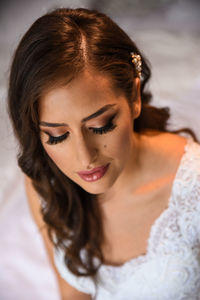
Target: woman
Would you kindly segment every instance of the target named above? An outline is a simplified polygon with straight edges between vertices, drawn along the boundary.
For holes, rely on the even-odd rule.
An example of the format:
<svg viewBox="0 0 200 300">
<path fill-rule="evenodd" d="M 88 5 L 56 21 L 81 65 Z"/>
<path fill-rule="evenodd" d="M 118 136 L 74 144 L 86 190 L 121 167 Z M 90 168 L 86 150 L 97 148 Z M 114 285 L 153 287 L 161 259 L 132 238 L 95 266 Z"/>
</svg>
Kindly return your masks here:
<svg viewBox="0 0 200 300">
<path fill-rule="evenodd" d="M 199 230 L 198 221 L 200 209 L 199 201 L 200 195 L 200 147 L 192 130 L 185 128 L 170 132 L 166 127 L 170 115 L 168 108 L 157 108 L 150 105 L 151 95 L 146 90 L 146 84 L 150 77 L 150 70 L 145 58 L 132 40 L 110 18 L 99 12 L 81 9 L 58 9 L 39 18 L 24 35 L 15 53 L 11 68 L 9 87 L 9 110 L 14 130 L 20 144 L 19 165 L 26 176 L 26 186 L 29 203 L 44 240 L 53 267 L 57 276 L 62 299 L 146 299 L 197 299 L 200 294 L 199 241 Z M 189 133 L 190 137 L 177 135 L 181 132 Z"/>
</svg>

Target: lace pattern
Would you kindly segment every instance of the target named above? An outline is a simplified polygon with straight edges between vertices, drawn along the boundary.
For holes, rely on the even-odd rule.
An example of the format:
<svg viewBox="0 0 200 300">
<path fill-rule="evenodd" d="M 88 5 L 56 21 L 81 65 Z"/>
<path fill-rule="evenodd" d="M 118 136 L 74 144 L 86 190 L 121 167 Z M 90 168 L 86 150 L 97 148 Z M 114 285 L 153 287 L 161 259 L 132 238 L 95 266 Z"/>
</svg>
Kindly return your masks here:
<svg viewBox="0 0 200 300">
<path fill-rule="evenodd" d="M 100 267 L 98 274 L 98 290 L 95 298 L 93 288 L 93 299 L 109 299 L 114 296 L 115 299 L 126 300 L 130 299 L 153 300 L 157 299 L 164 300 L 192 300 L 200 299 L 200 199 L 200 145 L 196 143 L 189 137 L 172 186 L 172 192 L 170 197 L 168 206 L 156 220 L 151 228 L 148 243 L 147 251 L 145 255 L 141 255 L 126 262 L 120 266 L 104 265 Z M 82 287 L 86 287 L 90 291 L 92 286 L 88 278 L 83 278 L 81 282 Z M 77 278 L 74 278 L 73 285 L 79 288 Z"/>
</svg>

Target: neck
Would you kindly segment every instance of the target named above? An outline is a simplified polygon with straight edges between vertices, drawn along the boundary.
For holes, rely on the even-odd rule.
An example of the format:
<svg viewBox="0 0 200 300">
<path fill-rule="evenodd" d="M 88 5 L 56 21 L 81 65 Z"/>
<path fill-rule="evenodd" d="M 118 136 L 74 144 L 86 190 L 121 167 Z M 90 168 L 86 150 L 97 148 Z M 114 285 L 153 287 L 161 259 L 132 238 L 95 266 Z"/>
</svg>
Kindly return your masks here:
<svg viewBox="0 0 200 300">
<path fill-rule="evenodd" d="M 129 158 L 126 163 L 120 175 L 112 186 L 109 190 L 102 194 L 98 195 L 98 200 L 100 204 L 104 204 L 107 202 L 111 203 L 113 198 L 115 202 L 115 203 L 119 201 L 130 193 L 130 192 L 134 187 L 134 182 L 138 181 L 138 179 L 137 178 L 141 176 L 142 171 L 143 167 L 143 160 L 147 146 L 146 145 L 144 146 L 143 136 L 135 133 L 133 135 L 133 139 L 132 146 Z"/>
</svg>

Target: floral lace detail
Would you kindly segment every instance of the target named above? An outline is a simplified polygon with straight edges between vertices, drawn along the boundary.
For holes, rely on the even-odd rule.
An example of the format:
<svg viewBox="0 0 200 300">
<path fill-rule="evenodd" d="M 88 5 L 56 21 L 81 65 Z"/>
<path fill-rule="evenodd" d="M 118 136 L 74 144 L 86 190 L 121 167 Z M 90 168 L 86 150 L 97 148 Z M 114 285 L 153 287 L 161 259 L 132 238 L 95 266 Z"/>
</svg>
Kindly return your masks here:
<svg viewBox="0 0 200 300">
<path fill-rule="evenodd" d="M 116 300 L 130 300 L 134 299 L 141 300 L 200 300 L 200 145 L 195 142 L 189 137 L 182 156 L 173 182 L 171 195 L 168 202 L 168 206 L 155 221 L 151 228 L 148 241 L 147 253 L 132 259 L 119 266 L 105 265 L 101 265 L 98 271 L 98 286 L 96 291 L 91 278 L 79 277 L 75 276 L 67 270 L 63 262 L 62 253 L 59 255 L 55 254 L 55 261 L 61 276 L 73 286 L 79 290 L 92 295 L 92 299 L 99 300 L 109 300 L 113 298 Z M 98 260 L 94 262 L 98 264 Z"/>
<path fill-rule="evenodd" d="M 189 137 L 184 149 L 185 151 L 181 159 L 172 187 L 172 193 L 170 197 L 168 206 L 155 221 L 151 229 L 148 241 L 147 253 L 132 259 L 120 266 L 102 265 L 99 271 L 100 284 L 110 290 L 113 288 L 113 292 L 118 285 L 124 283 L 139 270 L 141 266 L 158 257 L 173 255 L 177 255 L 187 258 L 190 248 L 197 257 L 199 255 L 200 235 L 200 205 L 200 145 L 196 143 Z M 198 280 L 200 280 L 200 271 L 198 263 L 194 269 L 185 266 L 185 272 L 182 272 L 181 276 L 189 277 L 193 276 L 194 280 L 193 284 L 195 285 L 196 274 L 198 274 Z M 192 280 L 190 284 L 192 287 Z"/>
</svg>

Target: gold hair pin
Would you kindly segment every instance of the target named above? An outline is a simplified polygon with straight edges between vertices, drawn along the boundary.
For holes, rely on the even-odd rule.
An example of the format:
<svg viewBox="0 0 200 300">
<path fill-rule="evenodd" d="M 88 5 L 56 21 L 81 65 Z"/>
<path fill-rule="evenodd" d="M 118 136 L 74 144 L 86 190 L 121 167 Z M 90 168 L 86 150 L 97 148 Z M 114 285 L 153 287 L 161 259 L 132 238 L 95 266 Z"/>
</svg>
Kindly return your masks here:
<svg viewBox="0 0 200 300">
<path fill-rule="evenodd" d="M 131 52 L 132 59 L 132 63 L 136 66 L 135 67 L 137 73 L 137 77 L 141 78 L 142 64 L 141 56 L 138 54 L 134 54 L 136 53 Z"/>
</svg>

